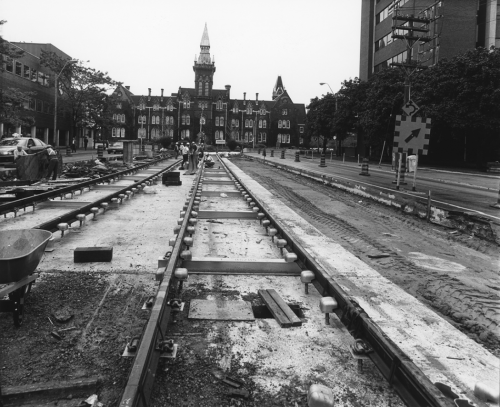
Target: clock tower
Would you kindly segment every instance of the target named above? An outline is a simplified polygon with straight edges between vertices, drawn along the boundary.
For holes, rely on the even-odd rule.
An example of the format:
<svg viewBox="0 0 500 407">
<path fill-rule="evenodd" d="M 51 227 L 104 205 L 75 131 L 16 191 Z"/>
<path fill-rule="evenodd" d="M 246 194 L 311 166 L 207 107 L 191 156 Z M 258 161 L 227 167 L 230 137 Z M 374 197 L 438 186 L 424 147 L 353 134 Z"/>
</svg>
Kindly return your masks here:
<svg viewBox="0 0 500 407">
<path fill-rule="evenodd" d="M 211 96 L 213 84 L 213 76 L 216 69 L 215 65 L 210 56 L 210 44 L 208 34 L 207 26 L 205 23 L 205 26 L 200 45 L 200 54 L 197 60 L 195 58 L 193 69 L 195 73 L 195 86 L 196 96 L 199 98 L 210 98 Z"/>
</svg>

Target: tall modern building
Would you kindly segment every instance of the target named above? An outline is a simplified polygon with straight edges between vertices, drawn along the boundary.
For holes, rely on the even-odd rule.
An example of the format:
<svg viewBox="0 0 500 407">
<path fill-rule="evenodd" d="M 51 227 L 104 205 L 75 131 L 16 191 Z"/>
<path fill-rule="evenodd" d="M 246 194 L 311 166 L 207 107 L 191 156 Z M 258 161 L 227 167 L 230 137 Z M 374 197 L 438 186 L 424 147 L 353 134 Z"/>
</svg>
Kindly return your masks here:
<svg viewBox="0 0 500 407">
<path fill-rule="evenodd" d="M 150 140 L 164 136 L 169 136 L 175 141 L 200 137 L 208 144 L 224 144 L 229 138 L 248 143 L 254 142 L 271 146 L 297 146 L 301 143 L 305 127 L 305 105 L 294 103 L 283 84 L 282 78 L 278 76 L 271 99 L 260 99 L 257 92 L 254 99 L 244 93 L 241 99 L 230 98 L 231 85 L 225 85 L 224 89 L 218 89 L 214 87 L 215 64 L 210 55 L 210 43 L 206 24 L 200 44 L 200 53 L 193 63 L 194 87 L 179 87 L 178 91 L 165 96 L 162 88 L 160 95 L 152 95 L 150 89 L 148 95 L 134 95 L 129 87 L 119 86 L 115 91 L 112 109 L 115 125 L 108 134 L 108 138 L 113 140 L 126 139 L 133 140 L 139 138 Z"/>
<path fill-rule="evenodd" d="M 459 53 L 479 46 L 487 48 L 500 47 L 500 0 L 443 0 L 439 1 L 427 0 L 362 0 L 361 25 L 360 68 L 359 76 L 361 80 L 366 80 L 374 73 L 389 66 L 393 62 L 402 62 L 407 60 L 407 47 L 404 39 L 393 38 L 393 34 L 403 34 L 396 27 L 393 18 L 396 14 L 421 18 L 422 22 L 414 22 L 415 27 L 425 31 L 416 31 L 417 35 L 427 37 L 425 42 L 416 43 L 412 49 L 412 60 L 416 60 L 423 65 L 433 65 L 443 58 L 450 58 Z M 408 24 L 401 20 L 397 24 Z"/>
</svg>

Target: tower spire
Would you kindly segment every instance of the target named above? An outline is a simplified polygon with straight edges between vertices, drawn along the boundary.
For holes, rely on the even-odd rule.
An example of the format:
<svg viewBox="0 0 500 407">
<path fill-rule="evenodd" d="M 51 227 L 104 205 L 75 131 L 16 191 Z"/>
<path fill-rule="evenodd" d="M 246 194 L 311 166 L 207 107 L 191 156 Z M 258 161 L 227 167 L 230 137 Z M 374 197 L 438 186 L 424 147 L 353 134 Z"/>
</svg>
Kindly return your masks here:
<svg viewBox="0 0 500 407">
<path fill-rule="evenodd" d="M 207 24 L 205 24 L 205 26 L 200 45 L 200 54 L 198 58 L 198 64 L 211 64 L 210 49 L 210 44 L 208 34 Z"/>
<path fill-rule="evenodd" d="M 208 34 L 207 23 L 205 23 L 204 31 L 202 37 L 201 44 L 200 42 L 200 47 L 210 47 L 209 37 Z"/>
<path fill-rule="evenodd" d="M 274 100 L 280 96 L 284 91 L 284 88 L 281 76 L 278 76 L 273 92 L 272 99 Z"/>
</svg>

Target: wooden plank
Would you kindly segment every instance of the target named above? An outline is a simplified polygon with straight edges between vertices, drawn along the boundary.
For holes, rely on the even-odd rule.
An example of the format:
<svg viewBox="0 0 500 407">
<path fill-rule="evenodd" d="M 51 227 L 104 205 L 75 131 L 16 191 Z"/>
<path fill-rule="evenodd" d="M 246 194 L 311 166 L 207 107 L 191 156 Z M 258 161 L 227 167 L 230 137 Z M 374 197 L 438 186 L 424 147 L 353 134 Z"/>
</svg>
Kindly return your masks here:
<svg viewBox="0 0 500 407">
<path fill-rule="evenodd" d="M 82 379 L 74 379 L 74 380 L 40 383 L 18 386 L 2 387 L 2 400 L 6 402 L 17 403 L 22 401 L 29 402 L 35 402 L 49 398 L 62 397 L 67 397 L 71 394 L 76 398 L 95 394 L 97 389 L 98 378 L 86 378 Z"/>
<path fill-rule="evenodd" d="M 289 319 L 286 315 L 276 303 L 270 295 L 267 290 L 258 290 L 259 295 L 265 303 L 276 320 L 280 325 L 280 326 L 284 328 L 293 326 Z"/>
<path fill-rule="evenodd" d="M 274 300 L 288 318 L 293 326 L 301 326 L 302 322 L 292 310 L 284 301 L 277 292 L 273 289 L 268 289 L 267 291 L 269 294 Z"/>
</svg>

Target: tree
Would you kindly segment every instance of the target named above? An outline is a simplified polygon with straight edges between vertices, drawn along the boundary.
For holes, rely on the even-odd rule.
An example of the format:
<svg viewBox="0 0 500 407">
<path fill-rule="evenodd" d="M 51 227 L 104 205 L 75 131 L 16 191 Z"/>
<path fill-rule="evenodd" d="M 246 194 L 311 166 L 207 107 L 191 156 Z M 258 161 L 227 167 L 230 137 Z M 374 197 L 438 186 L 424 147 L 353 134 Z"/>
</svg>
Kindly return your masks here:
<svg viewBox="0 0 500 407">
<path fill-rule="evenodd" d="M 432 159 L 443 161 L 473 161 L 477 164 L 500 159 L 500 49 L 489 51 L 482 47 L 462 53 L 449 60 L 444 59 L 434 66 L 420 73 L 414 78 L 412 86 L 413 96 L 421 108 L 421 114 L 432 118 L 432 128 L 429 154 Z"/>
<path fill-rule="evenodd" d="M 59 74 L 58 85 L 58 89 L 60 97 L 58 97 L 58 109 L 60 106 L 61 111 L 68 113 L 71 121 L 71 136 L 74 137 L 76 132 L 76 127 L 102 128 L 100 127 L 112 125 L 111 113 L 107 107 L 109 103 L 109 98 L 106 92 L 118 84 L 110 78 L 108 74 L 79 64 L 73 65 L 53 52 L 42 51 L 41 58 L 41 65 L 50 69 L 54 74 L 54 78 Z"/>
<path fill-rule="evenodd" d="M 34 124 L 34 118 L 29 112 L 29 102 L 36 92 L 24 92 L 17 88 L 1 86 L 0 91 L 0 121 L 14 127 L 25 126 L 30 126 Z M 13 46 L 7 41 L 0 36 L 0 57 L 1 61 L 7 61 L 20 58 L 25 53 L 22 49 Z M 3 64 L 0 62 L 0 73 L 4 72 Z M 0 26 L 7 22 L 3 20 L 0 20 Z"/>
<path fill-rule="evenodd" d="M 306 118 L 306 125 L 307 137 L 309 140 L 313 137 L 323 140 L 322 144 L 323 152 L 326 153 L 326 147 L 328 139 L 332 139 L 335 133 L 335 123 L 336 101 L 335 95 L 331 94 L 328 94 L 320 99 L 317 97 L 311 100 L 310 104 L 307 107 L 308 110 Z"/>
</svg>

